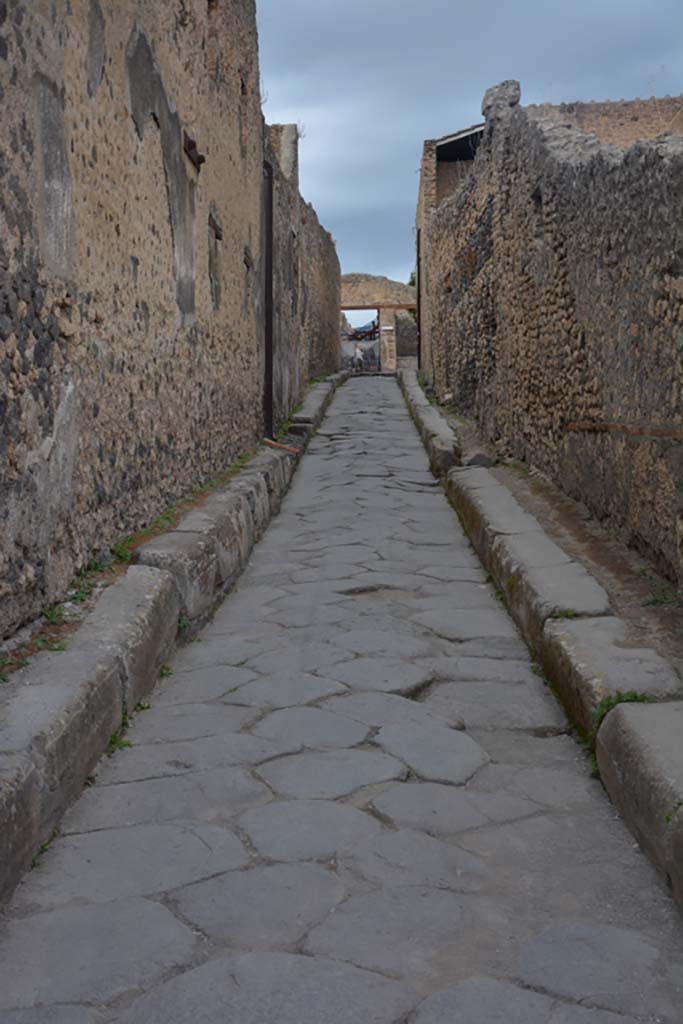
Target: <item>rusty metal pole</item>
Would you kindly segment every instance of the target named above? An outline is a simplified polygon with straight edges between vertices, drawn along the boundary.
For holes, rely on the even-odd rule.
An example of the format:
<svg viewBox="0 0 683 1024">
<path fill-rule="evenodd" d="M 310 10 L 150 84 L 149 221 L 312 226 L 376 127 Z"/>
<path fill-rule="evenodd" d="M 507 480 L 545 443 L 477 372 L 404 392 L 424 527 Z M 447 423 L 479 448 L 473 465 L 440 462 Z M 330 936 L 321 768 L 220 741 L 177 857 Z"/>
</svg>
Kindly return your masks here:
<svg viewBox="0 0 683 1024">
<path fill-rule="evenodd" d="M 274 251 L 273 196 L 274 183 L 272 165 L 265 161 L 263 166 L 264 180 L 264 214 L 265 230 L 264 289 L 265 339 L 264 380 L 263 400 L 264 430 L 265 438 L 274 439 L 273 374 L 274 314 L 273 249 Z"/>
</svg>

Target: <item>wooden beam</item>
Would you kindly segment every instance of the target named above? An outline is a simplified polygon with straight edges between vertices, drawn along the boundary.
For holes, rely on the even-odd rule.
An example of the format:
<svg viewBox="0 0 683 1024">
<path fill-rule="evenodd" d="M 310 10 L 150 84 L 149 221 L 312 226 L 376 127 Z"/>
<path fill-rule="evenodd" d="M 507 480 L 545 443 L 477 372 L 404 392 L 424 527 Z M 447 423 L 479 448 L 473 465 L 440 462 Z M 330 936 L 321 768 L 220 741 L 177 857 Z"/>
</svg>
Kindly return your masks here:
<svg viewBox="0 0 683 1024">
<path fill-rule="evenodd" d="M 384 302 L 380 303 L 374 302 L 369 302 L 368 304 L 356 305 L 348 305 L 342 304 L 340 307 L 341 311 L 366 310 L 370 311 L 374 310 L 385 309 L 412 310 L 416 310 L 416 303 L 400 303 Z"/>
</svg>

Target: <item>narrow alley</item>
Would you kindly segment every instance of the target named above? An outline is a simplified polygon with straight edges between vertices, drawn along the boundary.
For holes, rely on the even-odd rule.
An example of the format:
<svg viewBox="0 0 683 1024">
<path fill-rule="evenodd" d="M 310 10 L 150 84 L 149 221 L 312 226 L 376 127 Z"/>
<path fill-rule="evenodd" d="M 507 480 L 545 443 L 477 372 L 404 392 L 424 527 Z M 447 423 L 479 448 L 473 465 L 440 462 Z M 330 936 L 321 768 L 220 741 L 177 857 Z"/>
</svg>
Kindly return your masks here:
<svg viewBox="0 0 683 1024">
<path fill-rule="evenodd" d="M 354 377 L 339 390 L 295 477 L 291 491 L 239 583 L 198 639 L 181 650 L 127 734 L 130 745 L 106 758 L 38 865 L 18 888 L 0 935 L 0 1021 L 4 1024 L 395 1024 L 680 1024 L 683 1002 L 683 937 L 675 905 L 591 773 L 589 764 L 467 541 L 429 465 L 395 380 Z"/>
</svg>

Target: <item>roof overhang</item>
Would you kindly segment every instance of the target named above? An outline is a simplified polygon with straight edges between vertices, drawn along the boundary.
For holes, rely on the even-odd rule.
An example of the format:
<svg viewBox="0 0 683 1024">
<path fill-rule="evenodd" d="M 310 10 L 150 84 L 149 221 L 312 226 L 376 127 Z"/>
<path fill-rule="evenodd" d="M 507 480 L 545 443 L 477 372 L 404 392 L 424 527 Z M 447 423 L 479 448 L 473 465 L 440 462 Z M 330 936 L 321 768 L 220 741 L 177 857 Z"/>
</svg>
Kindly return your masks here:
<svg viewBox="0 0 683 1024">
<path fill-rule="evenodd" d="M 484 132 L 485 124 L 481 123 L 440 139 L 436 143 L 436 156 L 438 162 L 453 162 L 473 159 Z"/>
</svg>

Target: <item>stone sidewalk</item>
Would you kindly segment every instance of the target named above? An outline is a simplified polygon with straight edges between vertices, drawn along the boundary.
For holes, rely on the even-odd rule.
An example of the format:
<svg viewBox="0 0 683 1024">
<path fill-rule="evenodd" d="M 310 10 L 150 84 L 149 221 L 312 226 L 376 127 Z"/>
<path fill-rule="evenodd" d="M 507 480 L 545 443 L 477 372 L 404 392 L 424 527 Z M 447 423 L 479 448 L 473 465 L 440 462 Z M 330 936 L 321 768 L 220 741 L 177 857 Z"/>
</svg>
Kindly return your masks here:
<svg viewBox="0 0 683 1024">
<path fill-rule="evenodd" d="M 630 1024 L 637 1021 L 679 1023 L 683 1018 L 683 927 L 672 903 L 602 792 L 567 729 L 562 712 L 539 677 L 434 479 L 393 379 L 353 379 L 338 393 L 277 518 L 255 551 L 250 567 L 200 639 L 183 650 L 126 737 L 132 745 L 106 760 L 49 849 L 18 890 L 0 936 L 0 1023 L 5 1024 Z"/>
</svg>

